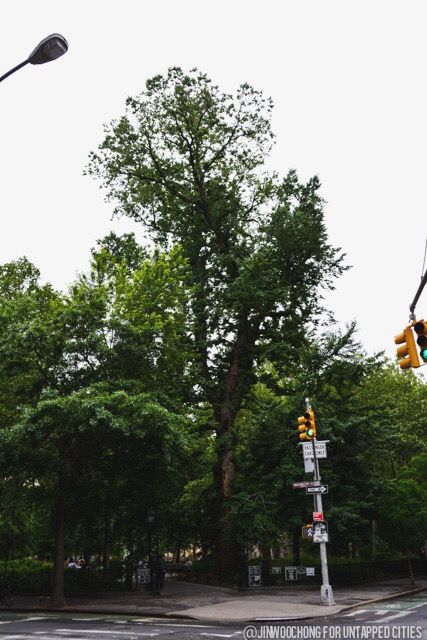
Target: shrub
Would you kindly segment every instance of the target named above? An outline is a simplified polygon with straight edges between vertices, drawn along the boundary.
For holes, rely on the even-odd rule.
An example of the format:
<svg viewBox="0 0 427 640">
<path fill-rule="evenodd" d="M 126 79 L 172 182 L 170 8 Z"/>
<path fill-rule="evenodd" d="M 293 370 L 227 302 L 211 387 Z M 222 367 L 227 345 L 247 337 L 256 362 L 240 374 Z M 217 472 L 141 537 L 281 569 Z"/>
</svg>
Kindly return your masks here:
<svg viewBox="0 0 427 640">
<path fill-rule="evenodd" d="M 52 563 L 29 559 L 21 559 L 23 560 L 4 561 L 0 561 L 0 592 L 8 589 L 15 594 L 41 594 L 49 592 L 50 588 L 50 580 L 52 568 Z"/>
<path fill-rule="evenodd" d="M 52 573 L 53 563 L 30 559 L 8 561 L 0 561 L 0 592 L 7 590 L 16 595 L 45 595 L 50 593 L 52 588 Z M 101 569 L 64 569 L 64 587 L 66 595 L 95 592 L 119 590 L 123 589 L 121 568 L 116 566 L 114 571 L 106 573 Z"/>
</svg>

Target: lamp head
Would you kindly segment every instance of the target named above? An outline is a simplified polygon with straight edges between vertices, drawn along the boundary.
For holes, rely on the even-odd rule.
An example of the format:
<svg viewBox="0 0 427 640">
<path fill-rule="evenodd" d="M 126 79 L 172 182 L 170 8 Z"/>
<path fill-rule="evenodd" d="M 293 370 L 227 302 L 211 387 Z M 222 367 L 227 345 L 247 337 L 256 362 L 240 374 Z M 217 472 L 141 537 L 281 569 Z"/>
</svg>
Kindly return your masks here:
<svg viewBox="0 0 427 640">
<path fill-rule="evenodd" d="M 65 38 L 59 34 L 54 33 L 48 36 L 41 41 L 32 52 L 28 58 L 28 61 L 32 64 L 42 64 L 56 59 L 65 54 L 68 49 L 68 44 Z"/>
</svg>

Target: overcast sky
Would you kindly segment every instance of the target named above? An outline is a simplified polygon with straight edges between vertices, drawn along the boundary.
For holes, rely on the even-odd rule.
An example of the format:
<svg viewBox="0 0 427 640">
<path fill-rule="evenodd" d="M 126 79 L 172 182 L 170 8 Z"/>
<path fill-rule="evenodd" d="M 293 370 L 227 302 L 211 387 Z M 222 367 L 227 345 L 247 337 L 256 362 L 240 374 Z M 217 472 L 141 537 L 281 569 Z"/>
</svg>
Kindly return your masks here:
<svg viewBox="0 0 427 640">
<path fill-rule="evenodd" d="M 26 58 L 42 37 L 57 31 L 69 39 L 69 52 L 57 61 L 39 67 L 28 65 L 1 84 L 0 154 L 1 172 L 0 207 L 2 218 L 0 262 L 26 255 L 57 288 L 65 288 L 88 264 L 90 248 L 111 229 L 121 232 L 132 230 L 142 239 L 141 229 L 129 220 L 111 221 L 111 205 L 106 204 L 96 182 L 82 175 L 88 154 L 103 139 L 103 124 L 123 114 L 125 98 L 142 90 L 146 79 L 172 66 L 199 67 L 226 92 L 234 92 L 240 83 L 248 82 L 274 99 L 273 127 L 278 139 L 269 164 L 282 174 L 294 167 L 304 180 L 316 173 L 322 180 L 322 194 L 327 202 L 326 219 L 331 241 L 344 249 L 353 268 L 338 281 L 336 290 L 327 300 L 341 324 L 357 319 L 360 339 L 369 353 L 385 349 L 389 356 L 394 356 L 393 338 L 408 321 L 408 308 L 420 280 L 426 239 L 427 70 L 426 1 L 340 0 L 155 0 L 69 0 L 16 0 L 4 3 L 0 29 L 0 75 Z M 427 315 L 427 292 L 419 299 L 418 316 Z"/>
</svg>

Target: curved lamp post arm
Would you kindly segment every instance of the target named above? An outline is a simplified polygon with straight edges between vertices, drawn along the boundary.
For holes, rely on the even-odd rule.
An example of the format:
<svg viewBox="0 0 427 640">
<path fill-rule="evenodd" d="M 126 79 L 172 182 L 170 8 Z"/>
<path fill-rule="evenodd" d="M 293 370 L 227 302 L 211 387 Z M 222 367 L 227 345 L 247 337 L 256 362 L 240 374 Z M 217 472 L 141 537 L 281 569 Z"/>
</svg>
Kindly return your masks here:
<svg viewBox="0 0 427 640">
<path fill-rule="evenodd" d="M 25 61 L 16 66 L 0 77 L 0 82 L 27 64 L 30 63 L 34 65 L 49 62 L 56 59 L 65 54 L 68 49 L 68 43 L 66 39 L 59 34 L 54 33 L 42 40 L 31 53 Z"/>
<path fill-rule="evenodd" d="M 0 82 L 7 78 L 7 77 L 11 75 L 30 62 L 28 59 L 16 66 L 0 77 Z"/>
</svg>

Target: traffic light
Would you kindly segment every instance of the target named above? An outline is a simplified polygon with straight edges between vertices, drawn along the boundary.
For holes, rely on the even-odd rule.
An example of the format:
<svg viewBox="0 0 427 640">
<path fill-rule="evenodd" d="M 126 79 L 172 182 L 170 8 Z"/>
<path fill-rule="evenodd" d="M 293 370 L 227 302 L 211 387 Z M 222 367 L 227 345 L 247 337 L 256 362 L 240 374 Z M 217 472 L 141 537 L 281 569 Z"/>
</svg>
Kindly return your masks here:
<svg viewBox="0 0 427 640">
<path fill-rule="evenodd" d="M 420 347 L 420 355 L 423 362 L 427 362 L 427 323 L 423 320 L 419 320 L 414 325 L 414 330 L 418 336 L 417 343 Z"/>
<path fill-rule="evenodd" d="M 313 410 L 309 410 L 304 414 L 306 419 L 306 420 L 305 424 L 307 428 L 307 432 L 306 432 L 310 439 L 314 438 L 317 434 L 316 431 L 316 427 L 315 418 Z"/>
<path fill-rule="evenodd" d="M 394 340 L 396 345 L 397 344 L 403 345 L 397 349 L 396 354 L 399 359 L 399 365 L 402 369 L 415 368 L 421 367 L 417 352 L 414 336 L 412 332 L 412 328 L 409 324 L 401 334 L 397 335 Z"/>
<path fill-rule="evenodd" d="M 299 426 L 298 427 L 299 436 L 300 440 L 312 440 L 316 435 L 316 427 L 314 413 L 312 410 L 307 410 L 303 416 L 299 417 L 297 421 Z"/>
</svg>

